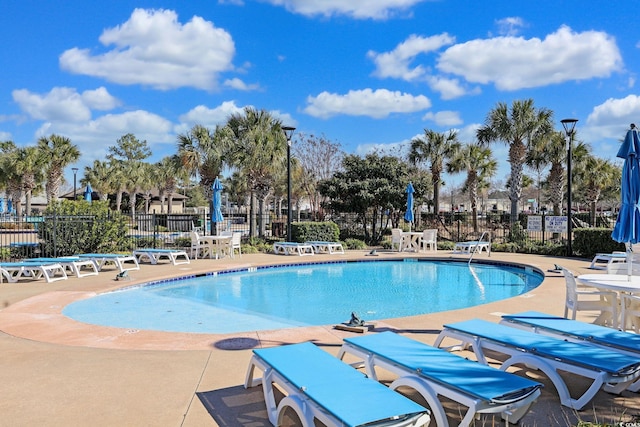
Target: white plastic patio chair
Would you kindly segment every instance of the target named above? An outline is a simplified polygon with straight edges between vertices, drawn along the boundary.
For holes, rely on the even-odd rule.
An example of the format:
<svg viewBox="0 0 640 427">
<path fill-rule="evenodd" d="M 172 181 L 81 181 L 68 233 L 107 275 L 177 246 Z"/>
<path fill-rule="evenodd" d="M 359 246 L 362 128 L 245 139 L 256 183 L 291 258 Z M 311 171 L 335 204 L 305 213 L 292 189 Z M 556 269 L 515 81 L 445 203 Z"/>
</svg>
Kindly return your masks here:
<svg viewBox="0 0 640 427">
<path fill-rule="evenodd" d="M 568 319 L 568 311 L 572 311 L 571 319 L 575 321 L 577 311 L 599 311 L 600 313 L 593 323 L 616 328 L 618 325 L 619 302 L 616 292 L 583 290 L 578 290 L 576 280 L 574 274 L 565 268 L 562 268 L 562 272 L 565 278 L 566 288 L 566 297 L 564 313 L 564 317 Z"/>
<path fill-rule="evenodd" d="M 437 229 L 427 229 L 423 231 L 423 234 L 420 241 L 420 250 L 423 251 L 430 250 L 437 251 Z"/>
<path fill-rule="evenodd" d="M 233 232 L 231 240 L 229 246 L 229 254 L 231 258 L 235 258 L 235 251 L 237 250 L 239 256 L 241 256 L 242 255 L 241 250 L 241 243 L 242 233 L 240 232 Z"/>
<path fill-rule="evenodd" d="M 394 228 L 390 231 L 392 232 L 391 237 L 391 250 L 393 251 L 395 247 L 397 251 L 401 251 L 402 249 L 403 240 L 402 233 L 402 229 L 398 228 Z"/>
</svg>

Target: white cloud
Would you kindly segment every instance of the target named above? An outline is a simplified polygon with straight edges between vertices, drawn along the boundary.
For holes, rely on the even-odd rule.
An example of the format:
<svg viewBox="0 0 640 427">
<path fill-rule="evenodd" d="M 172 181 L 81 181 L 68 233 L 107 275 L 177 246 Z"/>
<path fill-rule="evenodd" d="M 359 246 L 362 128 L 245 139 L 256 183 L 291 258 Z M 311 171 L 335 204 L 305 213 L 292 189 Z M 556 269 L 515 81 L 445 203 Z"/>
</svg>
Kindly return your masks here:
<svg viewBox="0 0 640 427">
<path fill-rule="evenodd" d="M 116 27 L 104 30 L 99 41 L 105 46 L 114 46 L 110 51 L 94 55 L 87 49 L 73 48 L 66 51 L 60 56 L 60 64 L 62 68 L 73 73 L 95 76 L 120 84 L 141 84 L 160 89 L 168 89 L 186 86 L 209 90 L 217 87 L 218 74 L 233 68 L 231 61 L 235 52 L 234 42 L 228 33 L 200 17 L 195 16 L 184 25 L 179 22 L 176 12 L 168 10 L 153 10 L 135 9 L 128 21 Z"/>
<path fill-rule="evenodd" d="M 274 5 L 283 6 L 289 11 L 307 16 L 322 16 L 329 17 L 339 15 L 345 15 L 357 19 L 387 19 L 403 12 L 407 11 L 413 6 L 427 0 L 315 0 L 262 0 Z"/>
<path fill-rule="evenodd" d="M 518 34 L 521 28 L 526 26 L 522 18 L 518 17 L 508 17 L 501 19 L 495 21 L 497 25 L 499 34 L 509 36 L 514 36 Z"/>
<path fill-rule="evenodd" d="M 425 81 L 433 91 L 439 93 L 442 99 L 449 100 L 469 94 L 479 93 L 479 89 L 469 90 L 456 78 L 450 78 L 443 75 L 433 75 L 431 67 L 423 64 L 413 65 L 418 55 L 434 52 L 443 47 L 455 43 L 455 38 L 445 33 L 428 37 L 412 35 L 395 47 L 392 51 L 381 53 L 370 51 L 366 54 L 376 65 L 373 75 L 380 78 L 394 78 L 409 81 Z"/>
<path fill-rule="evenodd" d="M 232 79 L 228 79 L 223 82 L 224 86 L 243 91 L 250 91 L 257 90 L 260 88 L 258 84 L 247 84 L 237 77 Z"/>
<path fill-rule="evenodd" d="M 374 91 L 370 89 L 352 90 L 344 95 L 326 92 L 322 92 L 317 96 L 308 96 L 307 101 L 308 106 L 303 110 L 308 114 L 315 117 L 328 118 L 339 114 L 357 116 L 369 116 L 375 118 L 383 118 L 392 113 L 409 113 L 427 109 L 431 106 L 431 102 L 426 96 L 420 95 L 416 96 L 398 91 L 393 92 L 385 89 L 379 89 Z"/>
<path fill-rule="evenodd" d="M 468 90 L 464 87 L 462 85 L 459 79 L 452 79 L 441 76 L 432 76 L 428 78 L 428 84 L 433 91 L 440 93 L 442 99 L 447 100 L 454 99 L 469 94 L 476 94 L 480 93 L 480 88 L 476 88 L 472 90 Z"/>
<path fill-rule="evenodd" d="M 110 110 L 119 105 L 119 101 L 108 93 L 104 87 L 79 93 L 74 88 L 62 87 L 55 87 L 48 93 L 43 95 L 34 93 L 25 89 L 13 90 L 12 95 L 14 100 L 32 119 L 67 122 L 82 122 L 91 119 L 91 109 L 104 110 Z"/>
<path fill-rule="evenodd" d="M 0 131 L 0 141 L 8 141 L 12 139 L 11 133 L 7 132 Z"/>
<path fill-rule="evenodd" d="M 569 27 L 563 26 L 543 40 L 537 38 L 527 39 L 520 37 L 500 37 L 484 40 L 474 40 L 450 47 L 439 58 L 437 68 L 441 71 L 462 76 L 469 82 L 485 84 L 493 83 L 498 89 L 510 91 L 525 88 L 530 88 L 571 81 L 576 81 L 609 76 L 614 72 L 622 70 L 622 59 L 614 38 L 606 33 L 597 31 L 573 32 Z"/>
<path fill-rule="evenodd" d="M 463 120 L 461 118 L 459 112 L 453 111 L 442 111 L 435 113 L 429 112 L 422 118 L 425 120 L 433 121 L 436 125 L 441 126 L 450 126 L 450 127 L 462 124 Z"/>
<path fill-rule="evenodd" d="M 382 78 L 397 78 L 409 81 L 415 80 L 423 77 L 429 71 L 420 64 L 412 68 L 408 67 L 418 54 L 424 54 L 435 51 L 444 46 L 449 45 L 455 42 L 455 38 L 445 33 L 439 35 L 428 37 L 423 37 L 415 35 L 411 35 L 404 41 L 397 45 L 395 49 L 389 52 L 379 53 L 370 50 L 367 55 L 377 65 L 373 75 Z"/>
<path fill-rule="evenodd" d="M 138 110 L 117 114 L 106 114 L 95 119 L 79 123 L 73 122 L 55 122 L 49 121 L 42 124 L 35 134 L 36 139 L 42 136 L 53 134 L 59 134 L 67 137 L 78 146 L 82 154 L 82 165 L 90 165 L 95 159 L 104 160 L 109 146 L 114 146 L 118 138 L 128 133 L 132 133 L 140 140 L 146 140 L 153 152 L 161 145 L 175 144 L 175 136 L 172 132 L 172 123 L 166 119 L 153 113 L 142 110 Z"/>
<path fill-rule="evenodd" d="M 224 125 L 231 114 L 243 114 L 244 108 L 253 106 L 246 106 L 240 107 L 236 105 L 234 101 L 226 101 L 214 108 L 210 108 L 200 104 L 179 117 L 180 124 L 176 125 L 174 129 L 175 133 L 184 133 L 197 124 L 213 129 L 218 125 Z M 283 113 L 278 110 L 273 110 L 269 112 L 273 117 L 280 120 L 284 125 L 295 126 L 297 122 L 287 113 Z"/>
<path fill-rule="evenodd" d="M 181 124 L 181 128 L 180 132 L 190 129 L 194 124 L 199 124 L 213 129 L 217 125 L 224 124 L 230 115 L 243 112 L 243 107 L 237 107 L 234 101 L 227 101 L 215 108 L 211 109 L 203 105 L 199 105 L 179 117 Z"/>
<path fill-rule="evenodd" d="M 640 96 L 636 95 L 630 95 L 621 99 L 609 98 L 603 103 L 593 108 L 586 120 L 587 128 L 582 130 L 584 135 L 589 135 L 591 140 L 608 139 L 615 141 L 623 139 L 626 131 L 629 129 L 629 124 L 634 123 L 640 126 Z M 616 147 L 613 154 L 617 151 Z"/>
</svg>

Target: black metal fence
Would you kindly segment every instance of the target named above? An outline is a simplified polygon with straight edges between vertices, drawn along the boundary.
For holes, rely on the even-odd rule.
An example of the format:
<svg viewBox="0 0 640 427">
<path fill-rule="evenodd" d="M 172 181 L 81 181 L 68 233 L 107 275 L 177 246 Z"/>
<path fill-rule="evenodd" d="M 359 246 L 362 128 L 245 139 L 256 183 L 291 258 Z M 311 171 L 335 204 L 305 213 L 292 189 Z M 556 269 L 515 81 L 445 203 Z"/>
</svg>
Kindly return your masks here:
<svg viewBox="0 0 640 427">
<path fill-rule="evenodd" d="M 242 232 L 244 238 L 259 237 L 268 240 L 284 239 L 286 235 L 286 218 L 271 214 L 261 215 L 237 214 L 231 217 L 226 217 L 223 223 L 212 224 L 207 214 L 140 214 L 133 218 L 128 217 L 124 238 L 119 241 L 116 250 L 125 251 L 148 247 L 159 248 L 173 248 L 190 246 L 190 232 L 195 229 L 204 234 L 215 234 L 223 231 Z M 86 248 L 74 247 L 73 241 L 83 241 L 79 235 L 86 236 L 89 225 L 95 220 L 91 217 L 76 216 L 76 217 L 37 216 L 20 219 L 9 217 L 0 219 L 0 259 L 6 261 L 34 257 L 50 257 L 69 255 L 69 251 L 80 253 Z M 513 228 L 508 214 L 486 214 L 478 216 L 475 228 L 470 213 L 451 213 L 438 216 L 422 214 L 411 227 L 418 232 L 428 228 L 438 228 L 438 240 L 456 242 L 476 238 L 484 232 L 490 232 L 492 241 L 499 243 L 509 241 Z M 359 223 L 357 215 L 349 214 L 323 218 L 335 221 L 341 230 L 341 239 L 354 238 L 365 240 L 364 224 Z M 557 242 L 566 242 L 566 233 L 556 233 L 545 230 L 528 230 L 529 215 L 521 214 L 518 220 L 521 232 L 527 240 L 542 242 L 553 240 Z M 594 224 L 599 227 L 613 228 L 615 218 L 603 216 L 593 219 L 587 214 L 574 214 L 574 229 Z M 409 227 L 402 221 L 394 224 L 391 218 L 381 217 L 376 229 L 383 230 L 383 235 L 390 234 L 390 229 L 396 226 Z M 294 220 L 309 221 L 306 217 L 299 215 Z"/>
</svg>

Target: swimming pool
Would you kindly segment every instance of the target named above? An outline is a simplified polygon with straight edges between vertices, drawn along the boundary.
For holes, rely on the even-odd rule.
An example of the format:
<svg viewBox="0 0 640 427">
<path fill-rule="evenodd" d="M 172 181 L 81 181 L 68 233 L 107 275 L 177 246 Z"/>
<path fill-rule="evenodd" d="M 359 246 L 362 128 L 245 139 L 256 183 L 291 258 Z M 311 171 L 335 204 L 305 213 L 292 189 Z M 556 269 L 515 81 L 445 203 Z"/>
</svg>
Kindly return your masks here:
<svg viewBox="0 0 640 427">
<path fill-rule="evenodd" d="M 343 323 L 349 320 L 352 311 L 368 321 L 407 316 L 464 308 L 517 296 L 538 286 L 543 280 L 542 274 L 531 269 L 506 265 L 474 264 L 471 268 L 464 262 L 407 259 L 398 261 L 340 262 L 257 268 L 241 271 L 225 272 L 148 284 L 108 293 L 73 303 L 64 308 L 63 314 L 78 321 L 105 326 L 178 332 L 209 333 L 227 333 Z"/>
</svg>

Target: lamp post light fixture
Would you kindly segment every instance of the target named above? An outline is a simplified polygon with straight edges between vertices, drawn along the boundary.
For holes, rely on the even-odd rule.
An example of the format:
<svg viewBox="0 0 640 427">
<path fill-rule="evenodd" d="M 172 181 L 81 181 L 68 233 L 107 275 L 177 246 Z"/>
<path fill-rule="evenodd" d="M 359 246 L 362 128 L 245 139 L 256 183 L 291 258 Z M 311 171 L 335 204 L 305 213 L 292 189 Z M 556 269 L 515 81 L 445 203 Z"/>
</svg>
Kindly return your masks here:
<svg viewBox="0 0 640 427">
<path fill-rule="evenodd" d="M 295 127 L 286 126 L 282 126 L 282 129 L 285 135 L 287 143 L 287 241 L 291 243 L 292 239 L 291 225 L 292 219 L 291 196 L 291 139 L 295 130 Z"/>
<path fill-rule="evenodd" d="M 567 248 L 568 256 L 572 256 L 573 252 L 572 251 L 572 142 L 574 135 L 575 127 L 578 119 L 571 118 L 561 120 L 561 122 L 565 131 L 567 143 L 567 228 L 568 244 Z"/>
<path fill-rule="evenodd" d="M 75 167 L 72 169 L 74 177 L 74 200 L 76 200 L 77 185 L 77 173 L 79 169 Z"/>
</svg>

